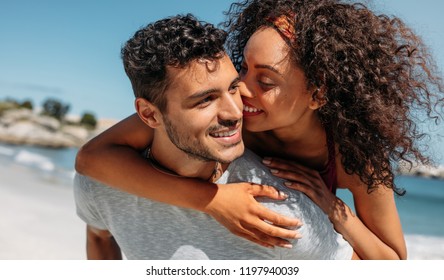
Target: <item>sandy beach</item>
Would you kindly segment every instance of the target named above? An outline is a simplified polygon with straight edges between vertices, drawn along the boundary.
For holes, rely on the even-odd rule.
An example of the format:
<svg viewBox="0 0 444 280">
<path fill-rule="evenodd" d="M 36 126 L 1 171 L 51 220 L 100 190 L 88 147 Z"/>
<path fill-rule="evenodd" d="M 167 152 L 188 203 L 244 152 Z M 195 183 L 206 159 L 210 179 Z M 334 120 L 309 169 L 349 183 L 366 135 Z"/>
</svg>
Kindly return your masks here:
<svg viewBox="0 0 444 280">
<path fill-rule="evenodd" d="M 3 164 L 0 169 L 0 229 L 0 260 L 82 260 L 86 258 L 85 249 L 85 224 L 76 216 L 72 190 L 69 182 L 63 182 L 24 167 L 13 163 Z M 436 237 L 406 235 L 409 255 L 408 259 L 415 260 L 444 260 L 444 238 Z"/>
<path fill-rule="evenodd" d="M 85 240 L 84 236 L 85 228 L 84 223 L 76 216 L 72 188 L 65 182 L 58 182 L 53 179 L 43 177 L 39 174 L 24 167 L 11 164 L 0 168 L 0 211 L 1 215 L 0 224 L 0 259 L 8 260 L 66 260 L 85 259 Z"/>
</svg>

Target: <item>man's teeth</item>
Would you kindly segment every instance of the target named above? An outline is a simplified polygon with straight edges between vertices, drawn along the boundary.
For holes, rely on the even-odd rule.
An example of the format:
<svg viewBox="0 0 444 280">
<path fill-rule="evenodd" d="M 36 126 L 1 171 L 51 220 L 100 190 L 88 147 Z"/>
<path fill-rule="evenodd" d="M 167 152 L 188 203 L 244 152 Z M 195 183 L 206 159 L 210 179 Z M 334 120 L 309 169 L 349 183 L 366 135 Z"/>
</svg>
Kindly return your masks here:
<svg viewBox="0 0 444 280">
<path fill-rule="evenodd" d="M 260 111 L 259 109 L 252 107 L 250 107 L 244 104 L 243 110 L 247 112 L 256 112 Z"/>
<path fill-rule="evenodd" d="M 229 137 L 234 135 L 237 131 L 238 130 L 234 130 L 230 131 L 216 133 L 212 133 L 213 136 L 216 137 Z"/>
</svg>

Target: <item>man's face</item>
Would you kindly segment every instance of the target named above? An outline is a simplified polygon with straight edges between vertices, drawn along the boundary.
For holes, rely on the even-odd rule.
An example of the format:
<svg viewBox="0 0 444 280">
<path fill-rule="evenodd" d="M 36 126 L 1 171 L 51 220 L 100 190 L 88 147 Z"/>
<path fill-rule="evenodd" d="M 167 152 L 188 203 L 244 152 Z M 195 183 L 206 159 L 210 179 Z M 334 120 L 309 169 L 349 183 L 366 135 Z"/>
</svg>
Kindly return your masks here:
<svg viewBox="0 0 444 280">
<path fill-rule="evenodd" d="M 165 130 L 172 143 L 178 148 L 193 158 L 204 161 L 218 161 L 222 163 L 229 163 L 243 154 L 244 146 L 241 133 L 242 121 L 242 110 L 243 106 L 238 87 L 239 80 L 238 74 L 229 58 L 225 56 L 216 62 L 204 61 L 195 61 L 184 69 L 170 67 L 168 71 L 172 81 L 166 92 L 167 108 L 163 116 Z"/>
</svg>

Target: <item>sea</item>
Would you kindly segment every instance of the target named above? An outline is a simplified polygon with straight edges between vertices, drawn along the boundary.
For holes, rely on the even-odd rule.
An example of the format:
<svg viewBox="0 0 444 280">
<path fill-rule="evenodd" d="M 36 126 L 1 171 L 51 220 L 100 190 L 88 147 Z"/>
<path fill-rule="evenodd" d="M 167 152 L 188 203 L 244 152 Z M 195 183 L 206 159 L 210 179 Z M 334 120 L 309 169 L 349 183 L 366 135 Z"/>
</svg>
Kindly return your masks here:
<svg viewBox="0 0 444 280">
<path fill-rule="evenodd" d="M 396 179 L 397 186 L 406 190 L 405 196 L 396 196 L 396 202 L 403 228 L 405 234 L 417 237 L 436 237 L 444 242 L 444 180 L 410 176 L 398 176 Z M 47 178 L 51 178 L 52 183 L 60 182 L 60 187 L 70 187 L 74 173 L 74 162 L 76 154 L 78 150 L 75 148 L 61 149 L 50 149 L 31 146 L 19 146 L 4 144 L 0 144 L 0 166 L 7 164 L 20 165 L 38 173 Z M 353 208 L 352 195 L 348 191 L 339 190 L 338 195 L 346 203 Z"/>
<path fill-rule="evenodd" d="M 78 150 L 77 148 L 55 149 L 32 146 L 12 145 L 0 143 L 0 168 L 4 165 L 13 165 L 22 167 L 30 172 L 34 172 L 40 175 L 42 178 L 47 179 L 55 183 L 59 182 L 62 187 L 72 186 L 72 180 L 75 174 L 74 167 L 75 156 L 76 156 Z"/>
</svg>

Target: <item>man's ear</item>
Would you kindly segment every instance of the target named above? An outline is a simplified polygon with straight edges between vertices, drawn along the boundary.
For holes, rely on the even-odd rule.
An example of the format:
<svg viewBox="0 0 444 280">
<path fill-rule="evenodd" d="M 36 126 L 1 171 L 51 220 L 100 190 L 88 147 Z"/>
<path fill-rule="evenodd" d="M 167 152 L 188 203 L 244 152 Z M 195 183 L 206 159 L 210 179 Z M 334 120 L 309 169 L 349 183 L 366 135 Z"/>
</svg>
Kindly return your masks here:
<svg viewBox="0 0 444 280">
<path fill-rule="evenodd" d="M 155 105 L 148 101 L 144 98 L 136 98 L 135 102 L 135 106 L 137 113 L 142 121 L 146 124 L 152 128 L 156 128 L 160 125 L 162 120 L 162 116 L 159 110 Z"/>
<path fill-rule="evenodd" d="M 313 110 L 316 110 L 320 108 L 326 104 L 327 102 L 326 94 L 327 90 L 328 89 L 324 86 L 320 86 L 322 87 L 315 87 L 312 91 L 311 99 L 309 104 L 309 108 Z"/>
</svg>

